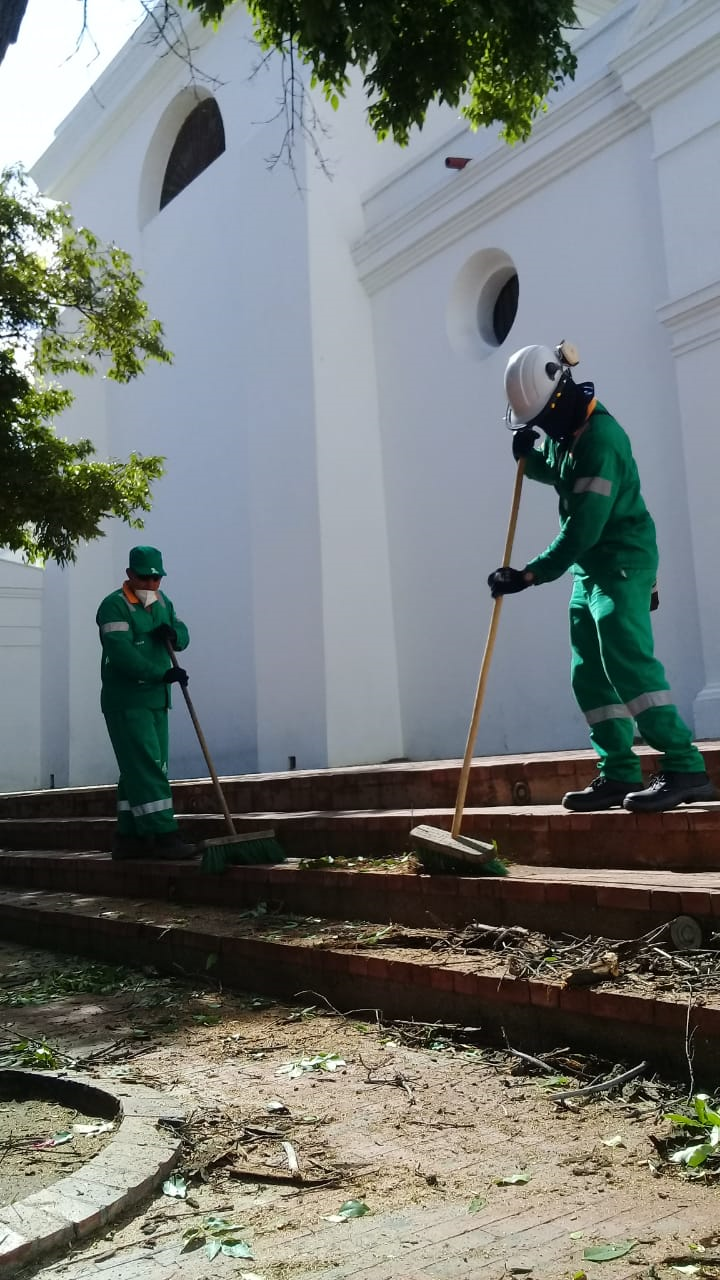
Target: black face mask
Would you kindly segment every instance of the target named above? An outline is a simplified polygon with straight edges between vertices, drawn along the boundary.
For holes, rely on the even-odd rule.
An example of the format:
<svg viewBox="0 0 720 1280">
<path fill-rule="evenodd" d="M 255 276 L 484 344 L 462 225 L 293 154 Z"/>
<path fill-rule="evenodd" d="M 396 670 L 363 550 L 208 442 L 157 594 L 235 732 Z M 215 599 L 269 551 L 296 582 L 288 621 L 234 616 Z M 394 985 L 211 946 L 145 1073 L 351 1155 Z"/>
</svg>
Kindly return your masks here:
<svg viewBox="0 0 720 1280">
<path fill-rule="evenodd" d="M 585 420 L 588 407 L 594 396 L 594 383 L 575 384 L 569 371 L 565 371 L 549 403 L 531 425 L 538 427 L 557 443 L 567 444 Z"/>
</svg>

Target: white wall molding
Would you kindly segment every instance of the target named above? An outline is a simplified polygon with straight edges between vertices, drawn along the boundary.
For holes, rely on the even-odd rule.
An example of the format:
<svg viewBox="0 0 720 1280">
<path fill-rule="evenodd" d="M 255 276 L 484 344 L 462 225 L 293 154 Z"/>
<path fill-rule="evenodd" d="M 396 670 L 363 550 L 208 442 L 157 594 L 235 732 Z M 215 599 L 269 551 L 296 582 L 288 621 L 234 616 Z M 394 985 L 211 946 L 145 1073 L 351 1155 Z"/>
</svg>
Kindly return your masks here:
<svg viewBox="0 0 720 1280">
<path fill-rule="evenodd" d="M 720 340 L 720 280 L 687 295 L 667 302 L 657 308 L 656 313 L 660 321 L 670 334 L 673 352 L 677 357 Z"/>
<path fill-rule="evenodd" d="M 456 184 L 434 191 L 428 197 L 388 219 L 355 244 L 353 254 L 360 279 L 371 295 L 479 226 L 529 198 L 566 171 L 639 128 L 645 121 L 644 112 L 635 104 L 622 98 L 617 77 L 611 73 L 576 95 L 568 102 L 557 107 L 536 128 L 522 155 L 529 157 L 525 166 L 518 170 L 518 152 L 506 147 L 468 167 Z"/>
<path fill-rule="evenodd" d="M 631 45 L 612 60 L 612 68 L 620 76 L 625 92 L 646 111 L 650 112 L 662 103 L 671 99 L 717 68 L 720 57 L 720 7 L 715 0 L 695 0 L 670 17 L 650 27 Z"/>
<path fill-rule="evenodd" d="M 153 23 L 147 18 L 59 127 L 52 143 L 33 165 L 32 176 L 42 191 L 62 200 L 88 175 L 92 174 L 101 158 L 124 136 L 130 126 L 157 96 L 175 82 L 181 87 L 193 81 L 182 55 L 169 52 L 163 56 L 152 39 Z M 215 34 L 211 27 L 204 28 L 193 12 L 184 17 L 185 32 L 194 57 Z"/>
</svg>

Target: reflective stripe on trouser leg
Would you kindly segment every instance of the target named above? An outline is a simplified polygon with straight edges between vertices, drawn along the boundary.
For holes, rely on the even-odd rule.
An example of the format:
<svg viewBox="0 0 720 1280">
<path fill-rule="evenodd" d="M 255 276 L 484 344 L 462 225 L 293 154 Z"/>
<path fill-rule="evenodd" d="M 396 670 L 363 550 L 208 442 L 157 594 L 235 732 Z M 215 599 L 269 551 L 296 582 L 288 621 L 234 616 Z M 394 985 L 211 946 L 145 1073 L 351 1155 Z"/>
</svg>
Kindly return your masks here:
<svg viewBox="0 0 720 1280">
<path fill-rule="evenodd" d="M 678 714 L 663 666 L 654 656 L 654 641 L 649 605 L 655 574 L 653 570 L 629 570 L 624 575 L 618 573 L 603 580 L 602 584 L 585 581 L 589 594 L 589 606 L 596 626 L 604 671 L 618 697 L 634 718 L 645 742 L 663 755 L 661 767 L 669 771 L 691 772 L 704 770 L 704 760 L 692 741 L 691 731 Z"/>
<path fill-rule="evenodd" d="M 132 708 L 123 710 L 104 712 L 107 726 L 120 771 L 117 800 L 128 803 L 130 810 L 118 809 L 118 833 L 140 836 L 153 836 L 177 829 L 170 786 L 167 778 L 168 732 L 167 709 Z"/>
<path fill-rule="evenodd" d="M 599 770 L 602 776 L 635 784 L 642 781 L 640 762 L 633 750 L 634 727 L 632 718 L 608 677 L 603 664 L 597 630 L 591 607 L 585 577 L 576 576 L 570 601 L 571 681 L 574 695 L 589 724 L 590 740 L 599 757 Z"/>
<path fill-rule="evenodd" d="M 117 799 L 116 803 L 117 811 L 117 825 L 116 829 L 118 835 L 131 837 L 137 834 L 133 817 L 131 811 L 129 802 L 125 796 L 124 786 L 122 777 L 119 778 L 117 788 Z"/>
</svg>

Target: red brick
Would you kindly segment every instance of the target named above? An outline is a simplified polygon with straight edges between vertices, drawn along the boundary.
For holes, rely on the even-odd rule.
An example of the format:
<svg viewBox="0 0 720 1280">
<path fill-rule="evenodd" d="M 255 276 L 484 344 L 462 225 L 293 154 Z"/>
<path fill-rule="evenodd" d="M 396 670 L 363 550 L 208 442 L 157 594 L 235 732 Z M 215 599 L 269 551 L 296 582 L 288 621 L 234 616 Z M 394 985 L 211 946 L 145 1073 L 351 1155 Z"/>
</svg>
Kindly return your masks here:
<svg viewBox="0 0 720 1280">
<path fill-rule="evenodd" d="M 688 831 L 690 827 L 690 815 L 689 811 L 680 809 L 675 809 L 662 812 L 657 815 L 664 833 L 675 833 Z"/>
<path fill-rule="evenodd" d="M 508 901 L 544 904 L 545 900 L 545 883 L 539 879 L 517 880 L 512 880 L 508 882 L 505 894 Z"/>
<path fill-rule="evenodd" d="M 583 989 L 563 987 L 559 989 L 559 1000 L 561 1010 L 577 1014 L 588 1014 L 590 1011 L 590 995 L 588 991 Z"/>
<path fill-rule="evenodd" d="M 525 979 L 507 977 L 503 977 L 497 985 L 496 999 L 505 1003 L 518 1004 L 526 1004 L 530 1003 L 529 984 Z"/>
<path fill-rule="evenodd" d="M 430 985 L 432 989 L 449 992 L 454 991 L 454 975 L 453 970 L 446 968 L 430 967 Z"/>
<path fill-rule="evenodd" d="M 389 967 L 387 961 L 379 957 L 374 956 L 366 957 L 366 968 L 367 976 L 377 980 L 386 981 L 389 976 Z"/>
<path fill-rule="evenodd" d="M 418 967 L 410 962 L 394 960 L 387 960 L 388 979 L 393 982 L 408 987 L 413 984 L 415 977 L 415 973 Z"/>
<path fill-rule="evenodd" d="M 695 1006 L 690 1015 L 690 1029 L 696 1028 L 703 1034 L 716 1040 L 720 1038 L 720 1009 L 716 1007 L 702 1006 Z"/>
<path fill-rule="evenodd" d="M 590 1001 L 589 1012 L 594 1016 L 603 1017 L 622 1022 L 632 1022 L 642 1025 L 653 1022 L 653 996 L 645 999 L 639 997 L 626 995 L 609 991 L 598 990 L 590 992 Z"/>
<path fill-rule="evenodd" d="M 688 892 L 681 891 L 681 906 L 682 912 L 691 915 L 710 916 L 712 912 L 711 897 L 708 893 Z"/>
<path fill-rule="evenodd" d="M 669 918 L 680 913 L 681 909 L 681 901 L 680 894 L 664 889 L 650 889 L 650 907 L 652 911 L 657 912 Z"/>
<path fill-rule="evenodd" d="M 686 1007 L 675 1001 L 657 998 L 653 1002 L 653 1021 L 655 1026 L 684 1034 L 687 1015 Z"/>
<path fill-rule="evenodd" d="M 553 905 L 570 902 L 572 895 L 572 886 L 565 882 L 559 881 L 549 881 L 545 883 L 545 901 L 547 905 Z"/>
<path fill-rule="evenodd" d="M 355 975 L 365 977 L 367 974 L 367 957 L 354 953 L 350 953 L 348 958 L 349 960 L 349 972 Z"/>
<path fill-rule="evenodd" d="M 535 1006 L 546 1008 L 553 1007 L 558 1007 L 560 1002 L 560 989 L 559 985 L 530 980 L 528 984 L 530 1003 Z"/>
<path fill-rule="evenodd" d="M 647 911 L 650 906 L 650 895 L 648 890 L 621 886 L 617 885 L 605 886 L 597 886 L 596 900 L 599 907 Z"/>
<path fill-rule="evenodd" d="M 570 902 L 580 905 L 589 906 L 593 907 L 597 905 L 597 885 L 581 883 L 576 883 L 569 886 L 570 892 Z"/>
<path fill-rule="evenodd" d="M 350 974 L 350 954 L 345 952 L 335 951 L 328 949 L 323 949 L 323 956 L 322 963 L 324 968 L 337 974 Z"/>
<path fill-rule="evenodd" d="M 464 971 L 452 970 L 453 982 L 453 989 L 457 994 L 467 996 L 477 996 L 478 992 L 478 986 L 477 975 Z"/>
</svg>

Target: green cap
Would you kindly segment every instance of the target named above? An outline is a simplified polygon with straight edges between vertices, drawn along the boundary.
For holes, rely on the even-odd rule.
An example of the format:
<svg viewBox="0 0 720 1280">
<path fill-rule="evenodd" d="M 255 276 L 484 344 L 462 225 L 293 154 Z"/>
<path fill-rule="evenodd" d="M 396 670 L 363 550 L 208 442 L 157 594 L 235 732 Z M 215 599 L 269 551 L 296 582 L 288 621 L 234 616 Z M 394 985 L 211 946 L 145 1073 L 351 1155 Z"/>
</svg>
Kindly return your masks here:
<svg viewBox="0 0 720 1280">
<path fill-rule="evenodd" d="M 136 546 L 131 549 L 129 557 L 129 568 L 140 577 L 158 576 L 165 576 L 165 572 L 160 551 L 152 546 Z"/>
</svg>

